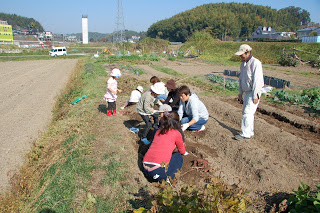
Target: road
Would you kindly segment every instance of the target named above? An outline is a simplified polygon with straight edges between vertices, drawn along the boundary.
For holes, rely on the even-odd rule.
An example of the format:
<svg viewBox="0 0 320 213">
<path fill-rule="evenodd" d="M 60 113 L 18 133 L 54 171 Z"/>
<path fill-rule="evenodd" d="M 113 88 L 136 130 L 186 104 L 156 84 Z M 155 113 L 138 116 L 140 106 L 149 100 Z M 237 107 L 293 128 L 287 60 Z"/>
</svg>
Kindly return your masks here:
<svg viewBox="0 0 320 213">
<path fill-rule="evenodd" d="M 0 133 L 1 137 L 0 144 L 0 193 L 4 192 L 8 187 L 9 179 L 15 173 L 25 160 L 25 155 L 30 151 L 31 145 L 37 138 L 40 132 L 45 131 L 51 119 L 53 107 L 57 96 L 65 86 L 77 63 L 77 59 L 66 59 L 62 60 L 45 60 L 9 62 L 0 62 L 0 119 Z"/>
</svg>

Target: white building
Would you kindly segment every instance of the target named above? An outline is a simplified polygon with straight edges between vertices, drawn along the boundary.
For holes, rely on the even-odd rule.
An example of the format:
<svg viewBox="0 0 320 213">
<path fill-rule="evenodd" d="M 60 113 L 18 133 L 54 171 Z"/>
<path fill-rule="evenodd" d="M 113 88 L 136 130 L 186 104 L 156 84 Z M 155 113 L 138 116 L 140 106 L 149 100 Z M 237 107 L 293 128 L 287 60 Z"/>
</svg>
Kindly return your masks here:
<svg viewBox="0 0 320 213">
<path fill-rule="evenodd" d="M 88 44 L 88 16 L 86 15 L 82 15 L 82 43 L 84 44 Z"/>
</svg>

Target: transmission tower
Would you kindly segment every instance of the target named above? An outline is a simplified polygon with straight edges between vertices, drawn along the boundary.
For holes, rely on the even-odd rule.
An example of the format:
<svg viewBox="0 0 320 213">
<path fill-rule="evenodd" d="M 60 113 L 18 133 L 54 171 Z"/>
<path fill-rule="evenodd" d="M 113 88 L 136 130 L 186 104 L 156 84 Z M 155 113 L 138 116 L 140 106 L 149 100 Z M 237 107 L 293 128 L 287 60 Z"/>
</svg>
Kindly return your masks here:
<svg viewBox="0 0 320 213">
<path fill-rule="evenodd" d="M 116 43 L 124 41 L 125 37 L 124 33 L 125 29 L 124 24 L 124 20 L 122 6 L 122 0 L 118 0 L 117 7 L 117 13 L 115 25 L 115 29 L 113 37 L 113 43 Z"/>
</svg>

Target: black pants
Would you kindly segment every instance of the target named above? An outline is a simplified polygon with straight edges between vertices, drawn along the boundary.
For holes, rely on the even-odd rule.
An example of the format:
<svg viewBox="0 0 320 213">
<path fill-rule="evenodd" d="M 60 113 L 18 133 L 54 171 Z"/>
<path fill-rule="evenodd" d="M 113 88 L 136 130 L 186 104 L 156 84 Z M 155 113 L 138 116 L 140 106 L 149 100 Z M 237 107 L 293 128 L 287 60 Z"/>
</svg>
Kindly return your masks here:
<svg viewBox="0 0 320 213">
<path fill-rule="evenodd" d="M 107 110 L 112 110 L 110 111 L 116 110 L 116 102 L 108 102 L 108 106 Z"/>
<path fill-rule="evenodd" d="M 146 127 L 142 135 L 142 138 L 146 138 L 150 129 L 151 129 L 152 125 L 152 123 L 149 115 L 141 115 L 140 113 L 140 115 L 146 124 Z M 158 114 L 154 114 L 156 115 L 151 115 L 152 118 L 153 116 L 154 124 L 158 125 Z"/>
</svg>

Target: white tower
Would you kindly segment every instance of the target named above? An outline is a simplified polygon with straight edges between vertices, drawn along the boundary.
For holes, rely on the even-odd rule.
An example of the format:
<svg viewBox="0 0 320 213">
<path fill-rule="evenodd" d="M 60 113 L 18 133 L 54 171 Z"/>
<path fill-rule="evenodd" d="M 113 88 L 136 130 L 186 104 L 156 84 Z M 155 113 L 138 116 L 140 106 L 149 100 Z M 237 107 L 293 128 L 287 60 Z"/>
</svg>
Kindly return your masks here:
<svg viewBox="0 0 320 213">
<path fill-rule="evenodd" d="M 83 44 L 88 44 L 88 16 L 86 15 L 82 15 L 82 40 Z"/>
</svg>

